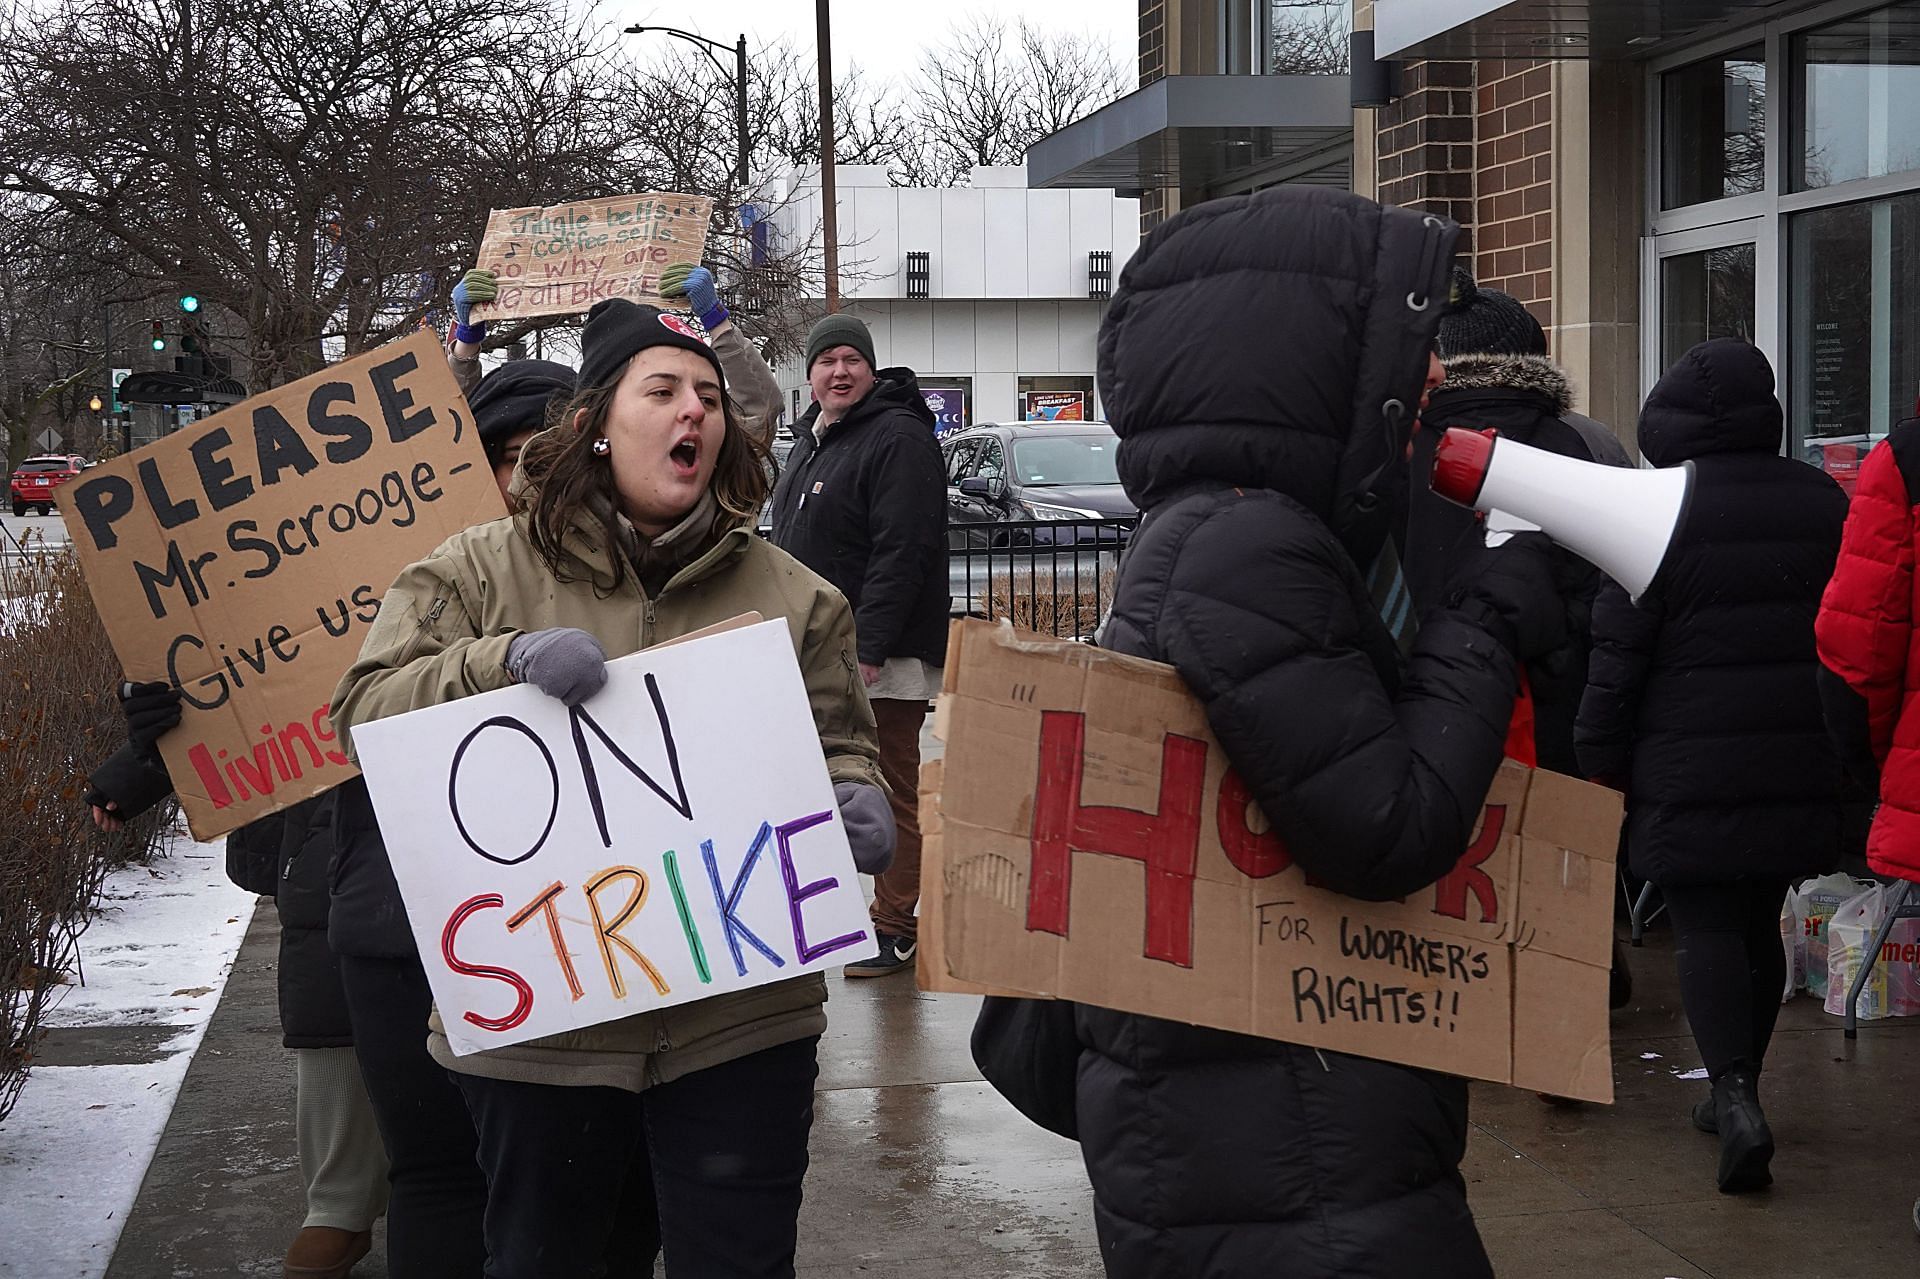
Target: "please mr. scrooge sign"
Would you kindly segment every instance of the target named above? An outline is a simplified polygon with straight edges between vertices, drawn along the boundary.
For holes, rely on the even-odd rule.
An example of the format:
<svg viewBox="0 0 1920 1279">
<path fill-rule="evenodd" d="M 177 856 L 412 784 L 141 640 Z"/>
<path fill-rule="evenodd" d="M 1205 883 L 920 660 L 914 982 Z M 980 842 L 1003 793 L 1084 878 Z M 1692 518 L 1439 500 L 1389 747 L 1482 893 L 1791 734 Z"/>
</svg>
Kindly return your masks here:
<svg viewBox="0 0 1920 1279">
<path fill-rule="evenodd" d="M 92 595 L 128 679 L 171 682 L 182 690 L 182 726 L 160 738 L 160 749 L 195 836 L 206 840 L 330 788 L 356 774 L 329 722 L 331 692 L 359 650 L 382 596 L 401 569 L 461 529 L 505 512 L 470 416 L 433 334 L 423 332 L 261 395 L 95 469 L 56 491 Z"/>
<path fill-rule="evenodd" d="M 768 621 L 611 661 L 607 686 L 574 709 L 528 686 L 510 688 L 360 725 L 352 735 L 449 1042 L 456 1055 L 493 1048 L 832 968 L 873 949 L 875 942 L 786 621 Z"/>
</svg>

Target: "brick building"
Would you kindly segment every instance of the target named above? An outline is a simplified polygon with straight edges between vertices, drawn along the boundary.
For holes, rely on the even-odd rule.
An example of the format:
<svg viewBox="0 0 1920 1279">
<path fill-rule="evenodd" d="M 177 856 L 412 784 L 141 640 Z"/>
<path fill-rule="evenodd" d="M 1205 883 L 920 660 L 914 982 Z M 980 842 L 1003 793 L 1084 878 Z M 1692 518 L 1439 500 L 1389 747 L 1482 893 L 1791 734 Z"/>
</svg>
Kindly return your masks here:
<svg viewBox="0 0 1920 1279">
<path fill-rule="evenodd" d="M 1360 58 L 1353 77 L 1274 74 L 1275 0 L 1140 0 L 1140 91 L 1036 146 L 1028 161 L 1032 185 L 1080 185 L 1091 176 L 1141 191 L 1144 224 L 1202 200 L 1285 181 L 1334 182 L 1386 201 L 1441 212 L 1463 223 L 1476 276 L 1523 299 L 1547 328 L 1554 355 L 1573 372 L 1585 410 L 1630 438 L 1638 402 L 1662 370 L 1690 345 L 1709 336 L 1741 335 L 1773 359 L 1790 425 L 1790 451 L 1847 479 L 1867 445 L 1913 409 L 1920 384 L 1920 40 L 1920 0 L 1354 0 L 1349 13 Z M 1343 122 L 1332 98 L 1347 95 Z"/>
</svg>

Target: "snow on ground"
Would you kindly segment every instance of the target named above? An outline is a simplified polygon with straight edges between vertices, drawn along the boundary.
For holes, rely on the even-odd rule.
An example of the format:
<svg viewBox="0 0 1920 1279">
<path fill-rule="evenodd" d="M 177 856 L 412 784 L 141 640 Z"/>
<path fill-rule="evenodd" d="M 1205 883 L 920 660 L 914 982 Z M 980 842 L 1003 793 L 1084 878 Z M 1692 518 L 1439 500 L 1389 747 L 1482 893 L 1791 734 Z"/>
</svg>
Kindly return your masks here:
<svg viewBox="0 0 1920 1279">
<path fill-rule="evenodd" d="M 182 834 L 152 866 L 125 867 L 107 880 L 99 913 L 79 943 L 84 984 L 71 986 L 45 1021 L 52 1027 L 170 1026 L 178 1028 L 154 1064 L 37 1067 L 0 1130 L 0 1274 L 8 1279 L 92 1279 L 103 1274 L 250 920 L 256 898 L 232 885 L 225 875 L 222 844 L 195 844 Z"/>
</svg>

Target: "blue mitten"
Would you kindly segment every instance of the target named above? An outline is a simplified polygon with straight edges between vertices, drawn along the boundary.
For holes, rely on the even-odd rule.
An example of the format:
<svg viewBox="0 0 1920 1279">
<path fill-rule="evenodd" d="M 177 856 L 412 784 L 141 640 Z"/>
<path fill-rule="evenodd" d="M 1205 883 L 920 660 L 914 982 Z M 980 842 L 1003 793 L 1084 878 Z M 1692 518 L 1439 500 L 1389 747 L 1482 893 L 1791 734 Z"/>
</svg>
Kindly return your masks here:
<svg viewBox="0 0 1920 1279">
<path fill-rule="evenodd" d="M 710 332 L 729 320 L 730 314 L 720 301 L 712 272 L 705 266 L 681 263 L 669 267 L 661 276 L 661 293 L 663 297 L 685 297 L 691 309 Z"/>
<path fill-rule="evenodd" d="M 454 334 L 456 341 L 476 345 L 484 341 L 487 329 L 485 322 L 470 324 L 472 304 L 496 301 L 498 294 L 497 276 L 492 272 L 476 268 L 468 271 L 454 287 L 451 297 L 456 324 Z"/>
<path fill-rule="evenodd" d="M 578 628 L 551 628 L 517 635 L 510 643 L 504 666 L 516 681 L 532 685 L 569 706 L 577 705 L 599 691 L 606 681 L 604 648 L 594 636 Z"/>
<path fill-rule="evenodd" d="M 835 783 L 835 795 L 857 869 L 864 873 L 877 875 L 890 868 L 897 841 L 897 827 L 888 796 L 881 789 L 865 783 L 843 781 Z"/>
</svg>

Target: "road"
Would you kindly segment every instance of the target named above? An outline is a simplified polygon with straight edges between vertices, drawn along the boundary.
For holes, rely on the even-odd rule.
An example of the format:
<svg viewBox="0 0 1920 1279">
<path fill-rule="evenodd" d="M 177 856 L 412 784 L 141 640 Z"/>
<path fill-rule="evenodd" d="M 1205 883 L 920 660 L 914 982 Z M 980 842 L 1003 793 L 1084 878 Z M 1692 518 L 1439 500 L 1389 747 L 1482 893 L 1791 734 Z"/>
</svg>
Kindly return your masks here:
<svg viewBox="0 0 1920 1279">
<path fill-rule="evenodd" d="M 44 517 L 31 513 L 23 517 L 14 517 L 9 509 L 0 514 L 0 549 L 15 550 L 21 541 L 44 540 L 48 542 L 64 542 L 68 539 L 63 519 L 57 511 L 51 515 Z"/>
</svg>

